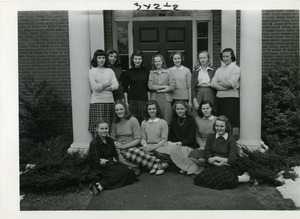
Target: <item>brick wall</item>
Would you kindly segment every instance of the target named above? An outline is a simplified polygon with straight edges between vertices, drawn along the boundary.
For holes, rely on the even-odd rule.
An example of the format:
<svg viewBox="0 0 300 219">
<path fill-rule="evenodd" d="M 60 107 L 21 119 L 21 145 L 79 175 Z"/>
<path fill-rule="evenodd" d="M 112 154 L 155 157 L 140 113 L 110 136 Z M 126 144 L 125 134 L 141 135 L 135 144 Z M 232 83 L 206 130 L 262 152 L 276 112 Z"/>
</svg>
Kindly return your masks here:
<svg viewBox="0 0 300 219">
<path fill-rule="evenodd" d="M 113 49 L 113 36 L 112 23 L 113 23 L 112 19 L 112 15 L 113 11 L 109 10 L 111 11 L 104 11 L 104 25 L 105 41 L 105 51 L 107 51 L 109 49 Z"/>
<path fill-rule="evenodd" d="M 299 68 L 299 10 L 263 10 L 262 15 L 262 51 L 263 57 L 262 61 L 263 65 L 263 73 L 266 72 L 273 71 L 271 70 L 282 62 L 286 62 L 295 63 L 296 68 Z"/>
<path fill-rule="evenodd" d="M 213 64 L 215 67 L 219 67 L 220 65 L 220 61 L 221 43 L 221 11 L 219 10 L 213 10 L 213 47 Z"/>
<path fill-rule="evenodd" d="M 23 11 L 18 13 L 18 30 L 19 74 L 19 92 L 22 92 L 24 77 L 29 73 L 33 73 L 37 80 L 47 79 L 50 85 L 55 88 L 56 91 L 66 104 L 67 108 L 62 112 L 57 115 L 57 130 L 62 133 L 72 137 L 72 119 L 71 96 L 70 66 L 69 55 L 69 40 L 68 17 L 68 11 Z M 22 105 L 20 105 L 20 110 L 22 110 Z"/>
</svg>

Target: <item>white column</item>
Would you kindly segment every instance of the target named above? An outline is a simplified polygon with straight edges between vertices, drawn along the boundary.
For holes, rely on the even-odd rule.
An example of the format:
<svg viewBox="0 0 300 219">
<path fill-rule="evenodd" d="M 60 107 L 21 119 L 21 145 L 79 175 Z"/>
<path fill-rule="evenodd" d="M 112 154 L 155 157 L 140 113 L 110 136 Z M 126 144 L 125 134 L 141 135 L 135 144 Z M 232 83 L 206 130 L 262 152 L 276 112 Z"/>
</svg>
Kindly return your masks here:
<svg viewBox="0 0 300 219">
<path fill-rule="evenodd" d="M 236 11 L 234 10 L 222 10 L 221 19 L 221 43 L 222 50 L 226 48 L 232 48 L 235 54 L 236 54 Z"/>
<path fill-rule="evenodd" d="M 241 11 L 241 38 L 240 55 L 241 59 L 240 63 L 241 71 L 240 96 L 240 120 L 241 125 L 240 130 L 240 137 L 239 142 L 247 146 L 251 150 L 257 150 L 261 145 L 261 111 L 262 89 L 262 12 L 259 10 Z"/>
<path fill-rule="evenodd" d="M 89 108 L 91 93 L 88 77 L 88 73 L 90 68 L 91 55 L 90 40 L 90 35 L 89 20 L 88 11 L 69 11 L 69 35 L 70 57 L 71 86 L 72 100 L 73 131 L 73 136 L 74 140 L 70 147 L 68 151 L 70 152 L 79 151 L 86 152 L 89 146 L 92 136 L 88 129 L 89 112 Z"/>
<path fill-rule="evenodd" d="M 92 57 L 95 51 L 99 49 L 105 50 L 104 49 L 105 44 L 104 39 L 104 30 L 103 11 L 90 11 L 89 14 L 89 27 L 90 41 L 91 57 Z"/>
</svg>

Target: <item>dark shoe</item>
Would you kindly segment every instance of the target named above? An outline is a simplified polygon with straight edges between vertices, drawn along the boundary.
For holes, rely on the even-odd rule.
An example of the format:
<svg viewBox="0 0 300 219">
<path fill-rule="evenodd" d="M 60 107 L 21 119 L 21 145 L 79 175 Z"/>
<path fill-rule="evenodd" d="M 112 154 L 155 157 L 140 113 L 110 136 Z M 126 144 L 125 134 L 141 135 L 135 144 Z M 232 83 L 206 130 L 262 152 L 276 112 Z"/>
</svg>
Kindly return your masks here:
<svg viewBox="0 0 300 219">
<path fill-rule="evenodd" d="M 90 190 L 93 192 L 93 195 L 97 195 L 101 192 L 100 191 L 96 185 L 94 184 L 90 184 L 89 189 Z"/>
<path fill-rule="evenodd" d="M 140 175 L 141 172 L 138 167 L 133 167 L 132 169 L 134 173 L 136 176 Z"/>
</svg>

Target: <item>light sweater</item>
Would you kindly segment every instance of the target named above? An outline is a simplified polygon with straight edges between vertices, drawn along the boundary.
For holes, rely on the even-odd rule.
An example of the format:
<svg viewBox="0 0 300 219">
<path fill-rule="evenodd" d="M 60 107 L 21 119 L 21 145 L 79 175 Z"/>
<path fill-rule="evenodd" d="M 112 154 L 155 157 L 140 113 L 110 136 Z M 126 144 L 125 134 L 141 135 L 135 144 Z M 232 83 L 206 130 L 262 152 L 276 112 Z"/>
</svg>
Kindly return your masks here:
<svg viewBox="0 0 300 219">
<path fill-rule="evenodd" d="M 191 88 L 191 74 L 190 69 L 184 66 L 182 66 L 178 68 L 174 66 L 174 67 L 169 68 L 169 71 L 173 73 L 175 80 L 175 89 L 172 93 L 172 95 L 173 99 L 188 100 L 189 98 L 189 96 L 188 89 Z"/>
<path fill-rule="evenodd" d="M 125 144 L 131 143 L 133 141 L 137 139 L 141 139 L 141 128 L 138 121 L 135 117 L 132 117 L 128 120 L 124 120 L 120 121 L 117 123 L 113 122 L 112 124 L 110 136 L 112 139 L 122 143 Z"/>
<path fill-rule="evenodd" d="M 105 68 L 103 73 L 99 68 L 91 68 L 89 72 L 89 77 L 90 85 L 92 90 L 92 94 L 90 103 L 113 103 L 114 101 L 113 95 L 112 91 L 105 91 L 103 90 L 103 86 L 102 84 L 110 82 L 111 84 L 112 90 L 117 90 L 119 85 L 119 84 L 116 78 L 115 74 L 112 69 L 108 68 Z"/>
<path fill-rule="evenodd" d="M 142 133 L 142 139 L 146 140 L 147 144 L 155 144 L 161 141 L 162 139 L 167 140 L 168 138 L 168 125 L 166 121 L 162 119 L 158 119 L 158 121 L 153 121 L 147 120 L 149 121 L 144 120 L 141 125 Z"/>
<path fill-rule="evenodd" d="M 232 62 L 232 63 L 226 66 L 223 66 L 217 69 L 217 70 L 214 77 L 213 78 L 211 83 L 213 84 L 214 83 L 223 82 L 231 85 L 231 88 L 227 90 L 223 91 L 218 90 L 216 96 L 220 98 L 231 97 L 239 97 L 240 76 L 241 72 L 239 66 L 237 66 L 235 62 Z"/>
</svg>

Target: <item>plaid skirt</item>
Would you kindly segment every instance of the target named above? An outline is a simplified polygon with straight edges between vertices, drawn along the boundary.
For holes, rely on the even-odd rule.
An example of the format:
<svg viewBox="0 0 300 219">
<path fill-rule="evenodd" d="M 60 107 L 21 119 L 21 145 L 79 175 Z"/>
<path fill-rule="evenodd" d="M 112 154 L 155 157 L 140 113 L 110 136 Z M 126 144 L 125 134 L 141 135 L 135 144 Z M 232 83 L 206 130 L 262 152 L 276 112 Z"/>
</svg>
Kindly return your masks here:
<svg viewBox="0 0 300 219">
<path fill-rule="evenodd" d="M 106 120 L 109 124 L 109 126 L 111 125 L 113 113 L 113 104 L 115 103 L 92 103 L 91 105 L 90 103 L 89 116 L 89 125 L 88 130 L 93 133 L 95 132 L 95 123 L 97 119 L 102 118 Z"/>
<path fill-rule="evenodd" d="M 236 173 L 232 167 L 228 166 L 211 166 L 205 169 L 194 178 L 194 184 L 200 186 L 209 188 L 214 189 L 222 190 L 223 189 L 232 189 L 238 186 L 238 178 Z"/>
<path fill-rule="evenodd" d="M 153 169 L 157 170 L 160 169 L 164 169 L 168 167 L 170 165 L 166 163 L 164 163 L 159 159 L 153 155 L 154 154 L 144 152 L 142 149 L 134 147 L 129 149 L 123 153 L 121 152 L 125 158 L 134 162 L 141 165 L 141 166 L 146 167 L 146 168 L 151 170 Z"/>
<path fill-rule="evenodd" d="M 139 122 L 140 125 L 141 123 L 144 119 L 144 114 L 145 108 L 147 101 L 131 100 L 129 100 L 129 108 L 131 113 Z"/>
</svg>

